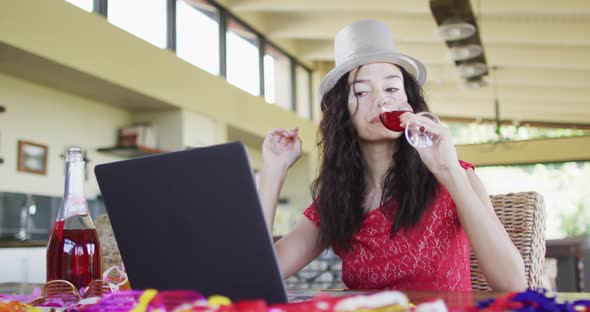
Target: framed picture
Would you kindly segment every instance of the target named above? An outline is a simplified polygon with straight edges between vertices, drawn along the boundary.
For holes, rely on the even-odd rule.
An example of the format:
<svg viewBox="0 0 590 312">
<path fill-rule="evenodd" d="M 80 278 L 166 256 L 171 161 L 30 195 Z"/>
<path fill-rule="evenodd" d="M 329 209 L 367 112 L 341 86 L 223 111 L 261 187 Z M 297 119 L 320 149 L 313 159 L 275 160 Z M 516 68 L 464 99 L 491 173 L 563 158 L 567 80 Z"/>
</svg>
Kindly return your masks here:
<svg viewBox="0 0 590 312">
<path fill-rule="evenodd" d="M 26 172 L 43 175 L 47 175 L 47 168 L 48 146 L 40 144 L 24 141 L 18 141 L 18 171 Z"/>
</svg>

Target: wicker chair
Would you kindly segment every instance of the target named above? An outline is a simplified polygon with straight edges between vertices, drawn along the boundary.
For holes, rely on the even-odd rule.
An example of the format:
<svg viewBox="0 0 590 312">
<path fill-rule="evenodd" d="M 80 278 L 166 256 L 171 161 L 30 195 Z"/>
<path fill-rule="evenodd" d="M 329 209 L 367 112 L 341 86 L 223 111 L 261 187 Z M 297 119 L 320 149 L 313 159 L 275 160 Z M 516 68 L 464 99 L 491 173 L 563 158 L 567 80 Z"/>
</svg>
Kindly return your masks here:
<svg viewBox="0 0 590 312">
<path fill-rule="evenodd" d="M 539 193 L 533 192 L 522 192 L 520 193 L 513 193 L 490 196 L 493 206 L 498 217 L 504 226 L 514 244 L 521 254 L 525 264 L 525 273 L 529 287 L 541 287 L 541 282 L 542 272 L 545 255 L 545 210 L 543 198 Z M 491 290 L 488 285 L 482 272 L 480 271 L 478 262 L 472 251 L 471 254 L 471 277 L 473 290 Z"/>
</svg>

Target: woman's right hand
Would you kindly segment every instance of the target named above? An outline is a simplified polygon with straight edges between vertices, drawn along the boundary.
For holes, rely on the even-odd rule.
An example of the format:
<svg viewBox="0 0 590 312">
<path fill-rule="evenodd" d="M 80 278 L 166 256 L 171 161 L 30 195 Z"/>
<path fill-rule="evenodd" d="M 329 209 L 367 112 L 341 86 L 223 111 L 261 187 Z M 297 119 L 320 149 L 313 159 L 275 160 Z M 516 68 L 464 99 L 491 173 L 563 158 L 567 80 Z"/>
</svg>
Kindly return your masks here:
<svg viewBox="0 0 590 312">
<path fill-rule="evenodd" d="M 279 128 L 274 129 L 267 134 L 264 140 L 262 150 L 263 148 L 263 160 L 266 165 L 277 165 L 282 166 L 286 169 L 293 165 L 301 155 L 301 140 L 298 135 L 298 129 L 297 127 L 290 130 Z"/>
</svg>

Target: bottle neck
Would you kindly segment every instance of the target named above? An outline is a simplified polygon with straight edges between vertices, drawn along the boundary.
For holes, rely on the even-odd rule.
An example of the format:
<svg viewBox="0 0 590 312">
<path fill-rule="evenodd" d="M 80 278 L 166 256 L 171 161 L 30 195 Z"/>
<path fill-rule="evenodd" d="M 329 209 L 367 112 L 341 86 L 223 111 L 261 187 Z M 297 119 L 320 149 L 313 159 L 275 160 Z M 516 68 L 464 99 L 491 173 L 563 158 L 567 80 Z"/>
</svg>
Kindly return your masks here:
<svg viewBox="0 0 590 312">
<path fill-rule="evenodd" d="M 62 208 L 58 217 L 58 219 L 64 219 L 76 215 L 84 215 L 88 214 L 88 210 L 84 192 L 84 161 L 80 158 L 75 157 L 72 159 L 66 159 L 65 188 Z"/>
<path fill-rule="evenodd" d="M 66 165 L 65 193 L 65 198 L 84 198 L 84 161 L 75 161 L 73 162 L 67 162 Z"/>
</svg>

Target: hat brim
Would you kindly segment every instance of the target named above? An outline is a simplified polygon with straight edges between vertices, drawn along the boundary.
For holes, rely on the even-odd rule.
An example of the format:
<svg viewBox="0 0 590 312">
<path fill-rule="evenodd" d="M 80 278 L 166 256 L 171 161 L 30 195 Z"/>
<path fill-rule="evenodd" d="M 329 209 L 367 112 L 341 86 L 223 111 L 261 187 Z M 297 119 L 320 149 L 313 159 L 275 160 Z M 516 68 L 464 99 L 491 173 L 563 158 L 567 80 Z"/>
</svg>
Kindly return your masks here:
<svg viewBox="0 0 590 312">
<path fill-rule="evenodd" d="M 426 69 L 423 63 L 412 57 L 407 55 L 396 53 L 375 53 L 351 59 L 337 66 L 328 73 L 322 80 L 318 91 L 319 101 L 321 102 L 325 94 L 334 87 L 337 82 L 343 75 L 360 66 L 372 63 L 392 63 L 402 67 L 411 74 L 416 79 L 420 86 L 423 86 L 426 80 Z"/>
</svg>

